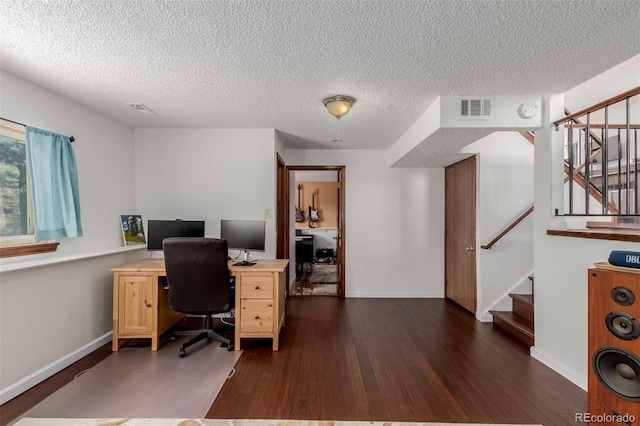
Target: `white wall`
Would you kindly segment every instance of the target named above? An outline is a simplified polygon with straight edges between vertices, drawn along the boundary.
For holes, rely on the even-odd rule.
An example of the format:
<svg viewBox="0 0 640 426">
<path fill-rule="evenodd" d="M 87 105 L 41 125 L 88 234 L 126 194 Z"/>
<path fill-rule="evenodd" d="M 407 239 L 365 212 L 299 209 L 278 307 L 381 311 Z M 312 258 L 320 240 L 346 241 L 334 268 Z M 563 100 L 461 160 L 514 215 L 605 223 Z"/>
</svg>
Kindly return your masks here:
<svg viewBox="0 0 640 426">
<path fill-rule="evenodd" d="M 443 252 L 444 236 L 444 169 L 402 169 L 388 167 L 388 151 L 336 150 L 287 150 L 286 165 L 345 165 L 346 210 L 345 259 L 346 297 L 443 297 L 444 281 L 444 256 Z"/>
<path fill-rule="evenodd" d="M 553 213 L 556 208 L 562 211 L 564 190 L 562 166 L 563 147 L 562 142 L 563 132 L 556 132 L 551 122 L 563 114 L 564 96 L 555 94 L 545 96 L 544 110 L 546 126 L 536 133 L 535 162 L 534 259 L 535 279 L 535 346 L 530 350 L 533 356 L 586 390 L 590 358 L 587 352 L 587 282 L 587 270 L 594 266 L 594 262 L 606 261 L 612 250 L 629 250 L 638 251 L 638 243 L 555 236 L 546 235 L 548 229 L 563 227 L 564 220 Z"/>
<path fill-rule="evenodd" d="M 304 182 L 304 181 L 311 182 L 336 182 L 338 179 L 338 172 L 336 171 L 316 170 L 318 171 L 295 171 L 295 181 L 299 181 Z"/>
<path fill-rule="evenodd" d="M 477 317 L 488 321 L 487 312 L 505 297 L 508 303 L 508 293 L 530 275 L 533 270 L 533 215 L 529 216 L 514 228 L 489 251 L 479 247 L 489 242 L 533 204 L 534 194 L 534 146 L 517 132 L 495 132 L 464 148 L 461 152 L 478 154 L 477 248 L 478 293 L 477 304 Z M 499 305 L 497 309 L 505 309 L 504 305 Z"/>
<path fill-rule="evenodd" d="M 0 402 L 4 402 L 75 361 L 110 340 L 112 324 L 112 278 L 107 268 L 136 259 L 144 254 L 144 250 L 116 253 L 124 248 L 119 222 L 119 214 L 135 213 L 133 130 L 74 102 L 3 70 L 0 74 L 0 108 L 2 117 L 75 137 L 73 145 L 78 167 L 81 209 L 84 237 L 61 240 L 57 253 L 4 259 L 0 260 L 0 384 L 2 391 Z M 39 261 L 47 263 L 37 267 L 22 268 Z"/>
<path fill-rule="evenodd" d="M 174 219 L 205 220 L 205 235 L 220 237 L 220 219 L 265 220 L 265 208 L 275 212 L 276 188 L 275 152 L 274 130 L 157 129 L 135 129 L 135 175 L 138 210 L 145 222 L 150 219 Z M 267 221 L 266 239 L 266 249 L 264 253 L 252 252 L 252 258 L 275 258 L 276 217 L 273 213 Z M 238 253 L 230 252 L 231 257 Z"/>
</svg>

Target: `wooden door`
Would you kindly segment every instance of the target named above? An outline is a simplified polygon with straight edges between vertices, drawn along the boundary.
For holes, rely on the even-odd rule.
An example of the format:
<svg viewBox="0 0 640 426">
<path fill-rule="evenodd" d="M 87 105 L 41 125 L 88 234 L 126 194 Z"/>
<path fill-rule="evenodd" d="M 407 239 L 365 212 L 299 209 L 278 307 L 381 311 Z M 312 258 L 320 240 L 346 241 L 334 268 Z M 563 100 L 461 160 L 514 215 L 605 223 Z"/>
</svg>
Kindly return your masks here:
<svg viewBox="0 0 640 426">
<path fill-rule="evenodd" d="M 450 166 L 445 169 L 445 297 L 455 302 L 472 313 L 476 313 L 476 252 L 475 248 L 476 240 L 476 157 L 474 156 Z"/>
<path fill-rule="evenodd" d="M 344 298 L 345 296 L 344 255 L 345 251 L 344 246 L 345 241 L 344 236 L 344 196 L 345 192 L 344 171 L 344 167 L 339 169 L 338 170 L 338 184 L 337 182 L 338 190 L 338 207 L 336 247 L 337 280 L 338 286 L 337 288 L 339 297 Z"/>
</svg>

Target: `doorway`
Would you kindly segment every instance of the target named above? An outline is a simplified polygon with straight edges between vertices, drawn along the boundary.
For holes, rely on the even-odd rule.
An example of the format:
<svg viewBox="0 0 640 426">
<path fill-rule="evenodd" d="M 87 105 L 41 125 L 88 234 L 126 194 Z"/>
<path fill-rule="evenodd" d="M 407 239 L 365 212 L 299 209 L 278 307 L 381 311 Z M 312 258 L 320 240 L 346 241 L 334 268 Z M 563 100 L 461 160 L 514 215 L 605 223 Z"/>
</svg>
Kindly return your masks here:
<svg viewBox="0 0 640 426">
<path fill-rule="evenodd" d="M 345 291 L 344 268 L 345 263 L 344 248 L 345 214 L 345 184 L 344 180 L 345 166 L 287 166 L 286 178 L 287 182 L 284 186 L 288 200 L 285 207 L 286 215 L 285 223 L 289 230 L 285 232 L 287 242 L 284 246 L 286 257 L 290 259 L 290 272 L 294 274 L 289 280 L 288 294 L 292 296 L 335 296 L 344 298 Z"/>
<path fill-rule="evenodd" d="M 476 237 L 476 157 L 473 156 L 445 168 L 445 296 L 475 315 L 477 303 L 476 288 L 476 255 L 475 251 Z"/>
</svg>

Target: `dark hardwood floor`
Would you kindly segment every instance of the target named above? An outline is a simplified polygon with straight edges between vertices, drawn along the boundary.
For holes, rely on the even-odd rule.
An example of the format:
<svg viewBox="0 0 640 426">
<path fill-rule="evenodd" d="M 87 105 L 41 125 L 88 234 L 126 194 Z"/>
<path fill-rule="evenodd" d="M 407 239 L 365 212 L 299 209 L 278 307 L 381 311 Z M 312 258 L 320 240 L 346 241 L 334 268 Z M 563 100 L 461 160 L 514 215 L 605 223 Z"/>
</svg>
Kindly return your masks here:
<svg viewBox="0 0 640 426">
<path fill-rule="evenodd" d="M 287 317 L 278 352 L 272 352 L 268 341 L 245 345 L 245 351 L 236 365 L 235 375 L 227 381 L 208 413 L 207 418 L 260 418 L 346 420 L 519 423 L 551 425 L 574 425 L 575 413 L 586 412 L 587 393 L 528 355 L 528 350 L 518 345 L 488 324 L 479 323 L 473 316 L 456 305 L 441 299 L 369 299 L 293 298 L 287 301 Z"/>
<path fill-rule="evenodd" d="M 450 422 L 521 423 L 551 425 L 574 425 L 574 413 L 585 413 L 587 397 L 584 391 L 528 355 L 528 351 L 515 343 L 488 324 L 479 323 L 473 316 L 456 305 L 441 299 L 341 299 L 333 297 L 291 297 L 287 302 L 286 325 L 282 331 L 279 351 L 273 353 L 270 340 L 243 340 L 243 354 L 235 366 L 235 374 L 227 381 L 207 414 L 206 418 L 246 418 Z M 109 356 L 110 347 L 106 346 L 0 407 L 0 424 L 6 425 L 70 380 L 78 373 Z"/>
</svg>

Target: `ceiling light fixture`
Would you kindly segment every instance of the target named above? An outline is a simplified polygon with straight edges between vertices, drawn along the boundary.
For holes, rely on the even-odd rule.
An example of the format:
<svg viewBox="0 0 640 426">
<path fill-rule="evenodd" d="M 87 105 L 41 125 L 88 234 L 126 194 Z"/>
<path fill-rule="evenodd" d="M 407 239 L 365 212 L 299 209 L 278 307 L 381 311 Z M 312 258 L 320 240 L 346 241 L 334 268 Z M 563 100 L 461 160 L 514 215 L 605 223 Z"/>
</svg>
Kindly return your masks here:
<svg viewBox="0 0 640 426">
<path fill-rule="evenodd" d="M 330 114 L 334 116 L 339 120 L 343 116 L 347 114 L 352 106 L 356 101 L 354 97 L 340 95 L 336 95 L 325 98 L 323 101 L 324 106 L 325 106 Z"/>
</svg>

